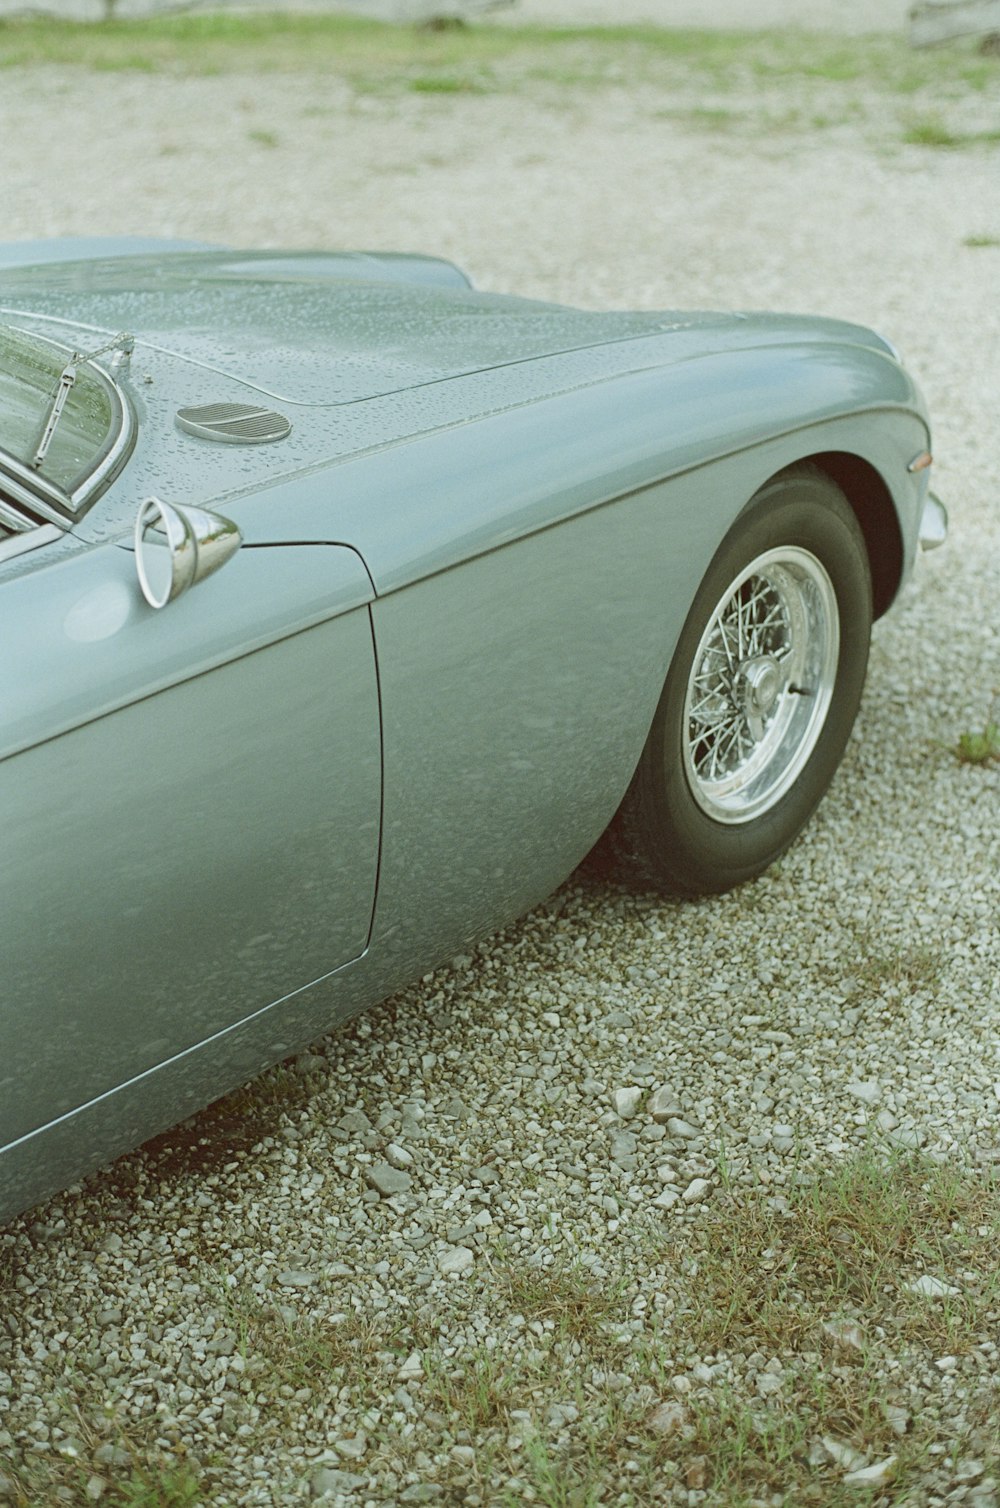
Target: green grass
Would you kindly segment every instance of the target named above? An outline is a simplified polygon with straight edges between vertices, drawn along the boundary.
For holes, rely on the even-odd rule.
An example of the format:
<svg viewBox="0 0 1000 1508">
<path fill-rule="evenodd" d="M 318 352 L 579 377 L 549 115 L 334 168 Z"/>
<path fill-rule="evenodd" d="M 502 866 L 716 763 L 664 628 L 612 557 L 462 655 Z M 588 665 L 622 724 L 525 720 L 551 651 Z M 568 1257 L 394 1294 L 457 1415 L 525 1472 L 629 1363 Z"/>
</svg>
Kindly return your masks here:
<svg viewBox="0 0 1000 1508">
<path fill-rule="evenodd" d="M 291 1431 L 339 1413 L 341 1435 L 364 1431 L 367 1451 L 356 1469 L 425 1477 L 430 1459 L 443 1502 L 479 1501 L 514 1508 L 531 1502 L 552 1508 L 647 1507 L 693 1491 L 730 1508 L 761 1503 L 832 1508 L 869 1502 L 816 1447 L 828 1435 L 875 1462 L 896 1456 L 892 1502 L 919 1501 L 929 1462 L 966 1453 L 983 1460 L 986 1473 L 1000 1468 L 1000 1431 L 989 1377 L 969 1362 L 961 1376 L 965 1435 L 955 1442 L 947 1412 L 938 1412 L 936 1358 L 959 1358 L 995 1334 L 1000 1297 L 1000 1188 L 925 1158 L 883 1158 L 873 1147 L 773 1199 L 768 1189 L 724 1180 L 706 1217 L 693 1225 L 639 1218 L 617 1271 L 598 1277 L 566 1250 L 541 1267 L 498 1246 L 470 1280 L 378 1312 L 351 1302 L 351 1279 L 317 1283 L 306 1295 L 229 1283 L 225 1265 L 199 1268 L 203 1300 L 233 1339 L 246 1385 L 232 1411 L 236 1427 L 258 1409 L 251 1448 L 280 1462 Z M 225 1497 L 225 1453 L 196 1465 L 161 1448 L 164 1423 L 151 1419 L 124 1430 L 87 1358 L 54 1358 L 50 1391 L 79 1441 L 78 1459 L 27 1458 L 15 1469 L 15 1508 L 66 1501 L 82 1508 L 94 1473 L 106 1481 L 100 1500 L 114 1508 L 186 1508 Z M 395 1414 L 400 1365 L 413 1349 L 421 1352 L 420 1374 L 406 1382 L 420 1414 Z M 953 1281 L 958 1294 L 930 1301 L 907 1286 L 923 1273 Z M 100 1468 L 94 1454 L 109 1439 L 128 1450 L 127 1465 Z M 770 1357 L 781 1363 L 780 1384 L 765 1394 L 752 1382 Z M 898 1436 L 885 1403 L 907 1404 L 908 1429 Z M 686 1381 L 705 1358 L 722 1368 L 711 1380 Z M 470 1311 L 489 1314 L 489 1340 L 468 1326 Z M 823 1328 L 839 1320 L 857 1326 L 850 1343 Z M 926 1403 L 918 1408 L 907 1387 L 921 1376 Z M 666 1402 L 673 1408 L 670 1428 L 655 1423 Z"/>
<path fill-rule="evenodd" d="M 932 54 L 910 54 L 891 37 L 842 39 L 787 30 L 747 33 L 635 26 L 549 29 L 482 25 L 438 31 L 387 25 L 342 15 L 261 13 L 245 15 L 222 12 L 82 24 L 38 17 L 0 21 L 0 66 L 51 63 L 97 68 L 192 73 L 307 70 L 374 82 L 388 70 L 404 85 L 411 74 L 440 74 L 457 80 L 491 65 L 505 65 L 505 82 L 510 86 L 522 75 L 572 84 L 601 78 L 628 87 L 674 68 L 725 84 L 794 81 L 839 87 L 875 81 L 886 94 L 910 94 L 926 88 L 939 97 L 949 89 L 986 90 L 996 81 L 997 68 L 959 48 Z"/>
<path fill-rule="evenodd" d="M 967 730 L 960 734 L 954 752 L 961 762 L 974 765 L 983 765 L 1000 760 L 1000 723 L 997 719 L 997 707 L 1000 699 L 999 695 L 994 698 L 982 728 Z M 996 245 L 1000 243 L 988 238 L 968 238 L 966 245 Z"/>
<path fill-rule="evenodd" d="M 912 121 L 905 129 L 902 138 L 905 144 L 952 150 L 1000 143 L 1000 129 L 970 132 L 953 130 L 940 116 L 935 115 Z"/>
<path fill-rule="evenodd" d="M 787 1213 L 777 1213 L 765 1202 L 734 1194 L 720 1206 L 707 1230 L 701 1268 L 702 1282 L 693 1296 L 689 1319 L 699 1350 L 752 1341 L 767 1352 L 810 1350 L 822 1342 L 822 1321 L 856 1316 L 864 1333 L 891 1332 L 905 1341 L 967 1349 L 980 1326 L 982 1306 L 995 1300 L 1000 1279 L 1000 1255 L 992 1251 L 1000 1225 L 1000 1196 L 995 1189 L 963 1179 L 952 1170 L 922 1158 L 882 1157 L 873 1149 L 793 1195 Z M 963 1266 L 982 1273 L 979 1286 L 930 1306 L 906 1284 L 923 1273 L 944 1276 Z"/>
<path fill-rule="evenodd" d="M 1000 247 L 1000 237 L 984 234 L 972 234 L 963 238 L 962 245 L 968 248 L 976 249 Z"/>
<path fill-rule="evenodd" d="M 668 128 L 705 132 L 736 132 L 762 140 L 796 134 L 814 137 L 848 124 L 864 127 L 882 144 L 893 142 L 952 150 L 987 147 L 1000 140 L 987 100 L 1000 66 L 962 46 L 915 54 L 886 37 L 839 38 L 790 30 L 745 33 L 641 27 L 543 29 L 483 25 L 439 30 L 392 26 L 340 14 L 235 14 L 230 11 L 84 24 L 33 18 L 0 20 L 0 68 L 49 65 L 107 71 L 198 77 L 232 74 L 319 74 L 361 95 L 385 99 L 409 93 L 445 103 L 477 95 L 531 93 L 564 102 L 600 88 L 651 91 L 651 113 Z M 983 126 L 970 130 L 967 112 L 952 120 L 950 106 L 981 100 Z"/>
</svg>

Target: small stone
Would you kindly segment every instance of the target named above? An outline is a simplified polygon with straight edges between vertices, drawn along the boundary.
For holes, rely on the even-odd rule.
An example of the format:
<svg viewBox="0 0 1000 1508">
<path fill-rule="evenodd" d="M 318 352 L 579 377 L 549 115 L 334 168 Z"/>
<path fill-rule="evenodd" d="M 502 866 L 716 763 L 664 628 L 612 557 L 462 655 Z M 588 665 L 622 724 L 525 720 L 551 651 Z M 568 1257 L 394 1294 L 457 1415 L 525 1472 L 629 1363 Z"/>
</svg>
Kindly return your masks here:
<svg viewBox="0 0 1000 1508">
<path fill-rule="evenodd" d="M 15 1496 L 16 1488 L 15 1484 L 11 1478 L 7 1477 L 4 1473 L 0 1472 L 0 1498 L 12 1498 Z"/>
<path fill-rule="evenodd" d="M 682 1139 L 692 1139 L 699 1136 L 700 1132 L 686 1120 L 676 1117 L 672 1117 L 667 1120 L 667 1129 L 670 1136 Z"/>
<path fill-rule="evenodd" d="M 337 1129 L 349 1137 L 363 1133 L 372 1129 L 371 1121 L 362 1110 L 351 1110 L 342 1115 L 336 1123 Z"/>
<path fill-rule="evenodd" d="M 413 1153 L 395 1143 L 389 1143 L 385 1151 L 386 1159 L 393 1168 L 400 1170 L 409 1168 L 414 1162 Z"/>
<path fill-rule="evenodd" d="M 643 1095 L 643 1089 L 638 1086 L 628 1086 L 614 1090 L 612 1096 L 612 1104 L 619 1117 L 623 1119 L 630 1119 L 636 1112 Z"/>
<path fill-rule="evenodd" d="M 828 1336 L 840 1345 L 860 1351 L 864 1350 L 864 1334 L 860 1327 L 855 1322 L 846 1320 L 823 1322 L 822 1329 Z"/>
<path fill-rule="evenodd" d="M 443 1490 L 440 1485 L 433 1483 L 415 1483 L 403 1491 L 399 1499 L 401 1503 L 426 1503 L 434 1500 L 442 1495 Z"/>
<path fill-rule="evenodd" d="M 97 1464 L 119 1467 L 128 1467 L 133 1463 L 130 1453 L 125 1449 L 110 1442 L 106 1442 L 95 1449 L 94 1454 L 94 1460 Z"/>
<path fill-rule="evenodd" d="M 309 1271 L 289 1269 L 279 1273 L 277 1277 L 277 1282 L 284 1287 L 303 1288 L 313 1286 L 317 1281 L 317 1276 Z"/>
<path fill-rule="evenodd" d="M 671 1386 L 675 1392 L 681 1395 L 686 1395 L 691 1391 L 692 1385 L 690 1380 L 685 1374 L 677 1374 L 671 1378 Z"/>
<path fill-rule="evenodd" d="M 655 1433 L 664 1436 L 676 1433 L 683 1427 L 687 1418 L 687 1411 L 684 1405 L 678 1401 L 666 1401 L 659 1404 L 647 1418 L 647 1427 Z"/>
<path fill-rule="evenodd" d="M 106 1308 L 98 1312 L 97 1317 L 97 1324 L 102 1328 L 106 1328 L 118 1326 L 123 1322 L 123 1313 L 121 1309 L 117 1308 Z"/>
<path fill-rule="evenodd" d="M 853 1472 L 863 1469 L 867 1466 L 867 1457 L 848 1443 L 832 1436 L 823 1436 L 822 1444 L 833 1463 L 844 1471 Z"/>
<path fill-rule="evenodd" d="M 897 1405 L 885 1403 L 882 1407 L 883 1415 L 895 1434 L 900 1437 L 905 1435 L 910 1425 L 911 1417 L 907 1410 Z"/>
<path fill-rule="evenodd" d="M 927 1139 L 926 1132 L 914 1127 L 905 1127 L 889 1133 L 886 1138 L 890 1145 L 905 1151 L 914 1151 L 923 1146 Z"/>
<path fill-rule="evenodd" d="M 409 1174 L 391 1166 L 388 1162 L 375 1164 L 366 1169 L 366 1178 L 382 1197 L 388 1198 L 408 1192 L 412 1184 L 412 1179 Z"/>
<path fill-rule="evenodd" d="M 956 1369 L 957 1363 L 957 1358 L 953 1355 L 949 1355 L 936 1359 L 935 1364 L 936 1368 L 943 1373 L 951 1373 Z"/>
<path fill-rule="evenodd" d="M 357 1435 L 334 1440 L 334 1446 L 339 1454 L 350 1459 L 359 1460 L 363 1457 L 367 1449 L 367 1437 L 360 1431 Z"/>
<path fill-rule="evenodd" d="M 471 1446 L 459 1444 L 452 1447 L 450 1454 L 453 1459 L 459 1464 L 465 1466 L 472 1466 L 475 1461 L 475 1449 Z"/>
<path fill-rule="evenodd" d="M 709 1180 L 702 1178 L 695 1178 L 689 1184 L 683 1195 L 684 1202 L 692 1204 L 702 1201 L 710 1191 L 711 1187 Z"/>
<path fill-rule="evenodd" d="M 396 1374 L 398 1381 L 410 1381 L 418 1379 L 423 1376 L 422 1354 L 420 1350 L 414 1350 L 407 1358 Z"/>
<path fill-rule="evenodd" d="M 954 1474 L 957 1483 L 968 1483 L 979 1480 L 985 1472 L 985 1465 L 981 1460 L 966 1458 L 957 1463 Z"/>
<path fill-rule="evenodd" d="M 847 1091 L 867 1106 L 872 1107 L 881 1099 L 881 1088 L 877 1079 L 868 1080 L 853 1080 L 847 1084 Z"/>
<path fill-rule="evenodd" d="M 471 1249 L 464 1246 L 453 1246 L 445 1249 L 438 1257 L 438 1268 L 445 1275 L 459 1274 L 471 1268 L 474 1263 L 474 1254 Z"/>
<path fill-rule="evenodd" d="M 653 1199 L 652 1203 L 657 1207 L 665 1210 L 673 1207 L 681 1197 L 679 1193 L 675 1188 L 667 1187 L 657 1196 Z"/>
<path fill-rule="evenodd" d="M 304 1052 L 297 1056 L 294 1063 L 295 1072 L 303 1076 L 326 1072 L 328 1068 L 328 1061 L 324 1056 L 310 1052 Z"/>
<path fill-rule="evenodd" d="M 673 1116 L 677 1115 L 683 1108 L 673 1090 L 668 1086 L 659 1086 L 651 1095 L 647 1104 L 647 1111 L 655 1122 L 664 1124 Z"/>
<path fill-rule="evenodd" d="M 844 1484 L 862 1486 L 881 1484 L 890 1481 L 894 1473 L 897 1456 L 891 1455 L 883 1460 L 870 1466 L 848 1472 L 843 1479 Z"/>
<path fill-rule="evenodd" d="M 692 1457 L 685 1470 L 685 1483 L 689 1490 L 696 1491 L 702 1491 L 706 1485 L 708 1464 L 705 1456 L 697 1455 Z"/>
<path fill-rule="evenodd" d="M 783 1384 L 783 1377 L 766 1371 L 757 1376 L 755 1385 L 758 1392 L 761 1396 L 770 1396 L 779 1392 Z"/>
<path fill-rule="evenodd" d="M 312 1471 L 310 1478 L 310 1488 L 313 1496 L 320 1498 L 326 1496 L 335 1497 L 348 1495 L 365 1484 L 366 1478 L 356 1474 L 326 1466 L 319 1466 Z"/>
<path fill-rule="evenodd" d="M 961 1290 L 957 1287 L 950 1284 L 932 1275 L 926 1274 L 905 1285 L 906 1290 L 928 1298 L 938 1298 L 958 1295 Z"/>
</svg>

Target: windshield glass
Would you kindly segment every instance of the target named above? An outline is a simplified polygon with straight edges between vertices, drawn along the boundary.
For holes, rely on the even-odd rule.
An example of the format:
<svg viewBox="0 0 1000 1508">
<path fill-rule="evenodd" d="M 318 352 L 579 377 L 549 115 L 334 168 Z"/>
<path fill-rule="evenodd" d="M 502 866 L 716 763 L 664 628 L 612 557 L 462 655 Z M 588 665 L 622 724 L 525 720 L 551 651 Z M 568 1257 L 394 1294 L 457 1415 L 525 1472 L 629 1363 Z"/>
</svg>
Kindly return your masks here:
<svg viewBox="0 0 1000 1508">
<path fill-rule="evenodd" d="M 0 326 L 0 449 L 31 469 L 60 385 L 60 380 L 72 353 L 10 327 Z M 80 363 L 37 474 L 69 495 L 98 465 L 115 439 L 118 426 L 113 390 L 93 367 Z"/>
</svg>

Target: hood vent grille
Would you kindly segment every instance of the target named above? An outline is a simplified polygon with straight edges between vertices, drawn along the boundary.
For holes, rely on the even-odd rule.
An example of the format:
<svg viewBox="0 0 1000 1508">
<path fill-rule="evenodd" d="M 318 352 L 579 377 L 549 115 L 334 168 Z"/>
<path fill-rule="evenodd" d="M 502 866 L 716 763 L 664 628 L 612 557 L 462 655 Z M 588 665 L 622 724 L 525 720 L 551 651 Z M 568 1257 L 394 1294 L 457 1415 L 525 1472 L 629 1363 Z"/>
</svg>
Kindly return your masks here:
<svg viewBox="0 0 1000 1508">
<path fill-rule="evenodd" d="M 275 411 L 241 403 L 216 403 L 180 408 L 176 415 L 177 424 L 184 431 L 199 438 L 223 443 L 252 444 L 266 443 L 284 439 L 291 432 L 292 424 L 286 417 Z"/>
</svg>

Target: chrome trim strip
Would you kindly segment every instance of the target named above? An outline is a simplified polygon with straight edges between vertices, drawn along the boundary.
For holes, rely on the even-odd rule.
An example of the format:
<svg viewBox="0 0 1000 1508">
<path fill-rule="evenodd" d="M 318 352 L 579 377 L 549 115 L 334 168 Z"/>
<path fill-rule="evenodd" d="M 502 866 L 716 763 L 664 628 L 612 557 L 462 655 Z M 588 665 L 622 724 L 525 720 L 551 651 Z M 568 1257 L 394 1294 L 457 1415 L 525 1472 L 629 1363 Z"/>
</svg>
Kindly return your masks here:
<svg viewBox="0 0 1000 1508">
<path fill-rule="evenodd" d="M 928 492 L 919 526 L 918 537 L 920 548 L 925 551 L 936 549 L 945 542 L 948 531 L 948 516 L 946 508 L 935 494 Z"/>
<path fill-rule="evenodd" d="M 53 524 L 47 524 L 28 529 L 24 532 L 0 542 L 0 563 L 29 552 L 63 537 L 64 530 Z"/>
</svg>

